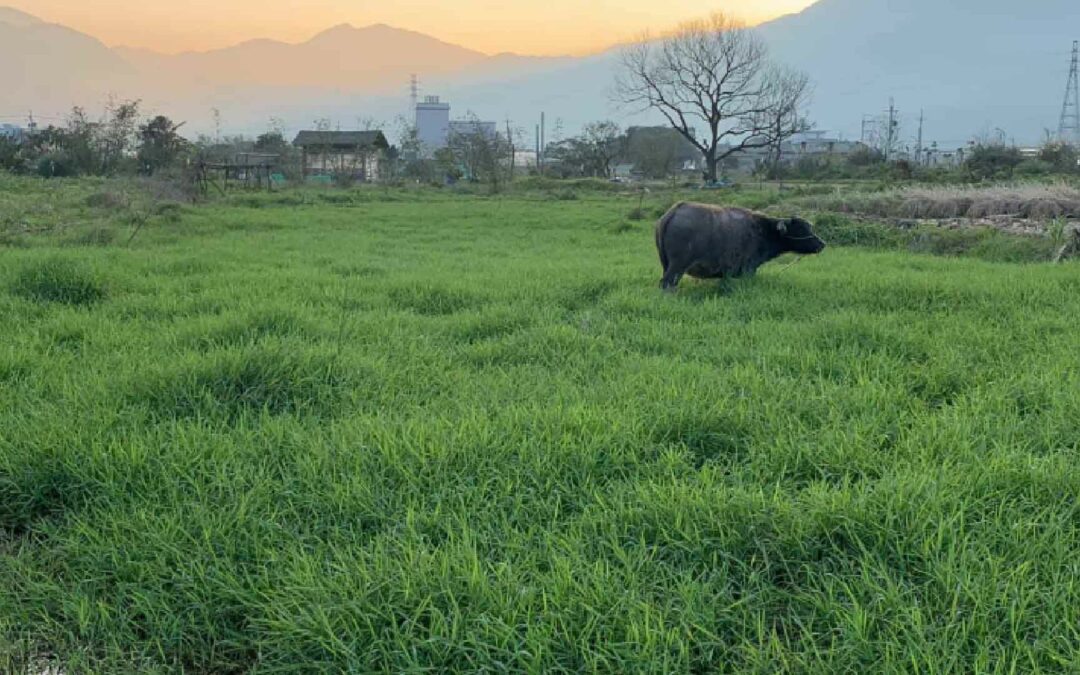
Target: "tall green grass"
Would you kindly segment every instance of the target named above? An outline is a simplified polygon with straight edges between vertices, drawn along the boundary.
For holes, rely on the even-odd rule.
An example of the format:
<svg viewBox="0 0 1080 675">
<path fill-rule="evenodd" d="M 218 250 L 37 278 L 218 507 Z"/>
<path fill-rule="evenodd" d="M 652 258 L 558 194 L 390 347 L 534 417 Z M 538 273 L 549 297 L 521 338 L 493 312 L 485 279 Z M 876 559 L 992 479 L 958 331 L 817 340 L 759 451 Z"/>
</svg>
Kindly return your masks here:
<svg viewBox="0 0 1080 675">
<path fill-rule="evenodd" d="M 1080 668 L 1080 468 L 1079 271 L 1076 265 L 1018 265 L 835 246 L 793 267 L 767 266 L 756 279 L 722 285 L 688 282 L 674 298 L 660 294 L 649 220 L 626 221 L 637 199 L 583 196 L 578 200 L 460 198 L 214 205 L 186 209 L 179 222 L 151 224 L 130 244 L 72 248 L 52 239 L 0 254 L 0 672 L 130 673 L 549 672 L 1053 672 Z M 24 279 L 64 264 L 108 291 L 90 303 L 49 302 L 22 291 Z"/>
</svg>

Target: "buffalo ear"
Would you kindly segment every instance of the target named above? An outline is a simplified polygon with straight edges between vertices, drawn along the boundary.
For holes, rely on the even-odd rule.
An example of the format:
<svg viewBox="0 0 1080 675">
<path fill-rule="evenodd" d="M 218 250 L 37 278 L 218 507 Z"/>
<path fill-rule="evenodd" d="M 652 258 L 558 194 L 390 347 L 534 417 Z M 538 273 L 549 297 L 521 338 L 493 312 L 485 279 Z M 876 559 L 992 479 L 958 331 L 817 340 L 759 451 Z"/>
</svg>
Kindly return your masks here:
<svg viewBox="0 0 1080 675">
<path fill-rule="evenodd" d="M 786 235 L 788 230 L 788 222 L 785 220 L 778 220 L 775 227 L 776 231 L 781 235 Z"/>
</svg>

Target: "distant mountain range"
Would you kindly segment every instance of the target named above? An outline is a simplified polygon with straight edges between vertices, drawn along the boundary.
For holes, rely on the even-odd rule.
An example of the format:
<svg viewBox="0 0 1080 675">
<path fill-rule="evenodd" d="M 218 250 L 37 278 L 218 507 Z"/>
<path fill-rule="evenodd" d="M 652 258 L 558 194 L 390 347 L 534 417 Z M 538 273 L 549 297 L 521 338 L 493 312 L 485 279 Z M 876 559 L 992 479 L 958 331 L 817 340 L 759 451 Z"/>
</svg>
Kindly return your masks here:
<svg viewBox="0 0 1080 675">
<path fill-rule="evenodd" d="M 146 109 L 188 121 L 187 129 L 210 131 L 211 108 L 220 109 L 226 132 L 253 133 L 265 129 L 271 116 L 295 130 L 326 117 L 349 129 L 361 118 L 389 121 L 408 112 L 408 76 L 419 75 L 424 93 L 443 95 L 459 115 L 468 112 L 531 130 L 543 110 L 549 121 L 549 135 L 574 133 L 587 121 L 610 117 L 625 123 L 654 123 L 651 115 L 635 116 L 612 105 L 608 96 L 617 60 L 617 48 L 581 58 L 532 57 L 509 54 L 490 56 L 417 33 L 383 25 L 334 27 L 299 45 L 258 39 L 220 50 L 169 55 L 119 47 L 110 49 L 94 38 L 16 10 L 0 7 L 0 122 L 10 122 L 30 109 L 58 117 L 76 104 L 98 109 L 108 94 L 143 99 Z M 1036 142 L 1045 128 L 1056 127 L 1072 39 L 1080 38 L 1080 19 L 1072 0 L 821 0 L 801 13 L 779 18 L 757 28 L 778 59 L 808 71 L 816 86 L 810 115 L 820 128 L 857 138 L 863 114 L 880 114 L 893 96 L 900 108 L 905 137 L 914 137 L 919 109 L 925 110 L 925 138 L 958 145 L 974 135 L 999 129 L 1019 142 Z"/>
</svg>

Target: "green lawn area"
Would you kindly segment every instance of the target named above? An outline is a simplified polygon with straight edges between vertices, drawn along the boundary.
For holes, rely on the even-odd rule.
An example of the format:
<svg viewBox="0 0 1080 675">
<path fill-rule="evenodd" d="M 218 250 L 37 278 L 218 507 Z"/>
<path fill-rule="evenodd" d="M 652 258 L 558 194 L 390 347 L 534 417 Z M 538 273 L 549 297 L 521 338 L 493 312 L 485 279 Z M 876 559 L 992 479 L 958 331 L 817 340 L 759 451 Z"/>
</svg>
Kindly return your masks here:
<svg viewBox="0 0 1080 675">
<path fill-rule="evenodd" d="M 688 281 L 674 297 L 660 294 L 651 218 L 626 220 L 637 199 L 612 195 L 483 197 L 372 191 L 359 200 L 286 193 L 169 209 L 148 221 L 129 245 L 127 225 L 110 235 L 10 236 L 0 247 L 0 673 L 58 667 L 65 673 L 657 672 L 1076 672 L 1080 662 L 1080 266 L 1004 263 L 835 246 L 790 268 L 773 262 L 754 279 L 720 285 Z M 5 200 L 64 210 L 57 195 L 21 196 L 9 181 Z M 108 220 L 97 207 L 77 206 L 70 217 Z"/>
</svg>

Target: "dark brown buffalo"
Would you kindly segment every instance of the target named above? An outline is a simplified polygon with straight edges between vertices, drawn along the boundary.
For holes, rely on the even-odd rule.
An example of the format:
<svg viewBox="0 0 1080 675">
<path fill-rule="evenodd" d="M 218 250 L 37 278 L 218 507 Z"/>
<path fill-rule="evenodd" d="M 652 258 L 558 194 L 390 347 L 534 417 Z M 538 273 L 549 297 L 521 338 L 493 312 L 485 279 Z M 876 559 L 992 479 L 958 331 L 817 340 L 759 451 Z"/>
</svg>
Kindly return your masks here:
<svg viewBox="0 0 1080 675">
<path fill-rule="evenodd" d="M 664 273 L 660 286 L 666 290 L 675 289 L 684 273 L 699 279 L 727 278 L 753 275 L 761 265 L 785 253 L 816 254 L 825 249 L 825 243 L 812 232 L 810 223 L 800 218 L 778 219 L 737 208 L 729 208 L 703 204 L 680 202 L 671 208 L 659 221 L 656 228 L 656 242 Z"/>
</svg>

